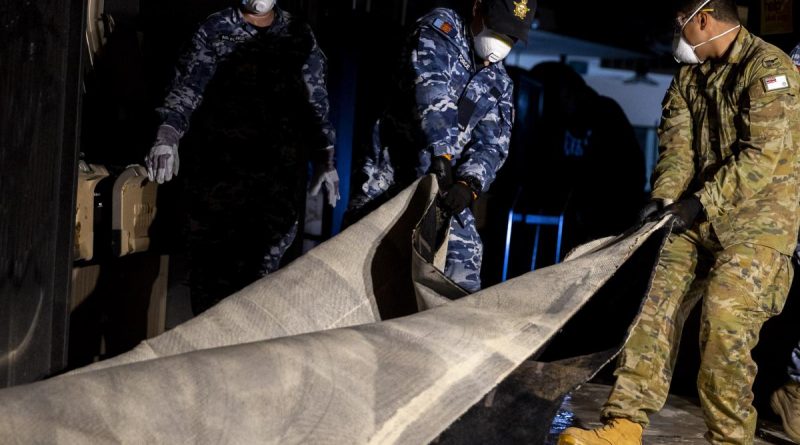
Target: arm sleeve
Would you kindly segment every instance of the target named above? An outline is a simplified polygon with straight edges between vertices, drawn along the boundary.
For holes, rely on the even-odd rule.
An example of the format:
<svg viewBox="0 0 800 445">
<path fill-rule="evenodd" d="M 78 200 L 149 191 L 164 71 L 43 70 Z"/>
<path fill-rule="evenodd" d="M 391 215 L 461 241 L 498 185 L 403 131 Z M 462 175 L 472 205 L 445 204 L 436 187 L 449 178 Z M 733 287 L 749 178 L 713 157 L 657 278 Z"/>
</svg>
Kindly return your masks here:
<svg viewBox="0 0 800 445">
<path fill-rule="evenodd" d="M 662 107 L 662 117 L 658 133 L 659 139 L 659 159 L 655 169 L 652 197 L 672 201 L 677 200 L 687 189 L 695 173 L 694 153 L 692 145 L 692 119 L 688 106 L 679 89 L 676 76 L 667 92 Z"/>
<path fill-rule="evenodd" d="M 789 72 L 762 69 L 757 70 L 743 98 L 740 110 L 741 126 L 738 155 L 733 156 L 717 171 L 712 180 L 708 181 L 698 194 L 710 219 L 719 215 L 725 210 L 734 208 L 742 202 L 751 198 L 773 181 L 773 175 L 781 159 L 795 159 L 791 156 L 787 157 L 785 151 L 794 149 L 791 145 L 786 143 L 786 137 L 790 132 L 791 112 L 797 108 L 797 99 L 791 87 L 767 93 L 760 80 L 768 76 L 784 75 L 789 79 L 793 79 Z"/>
<path fill-rule="evenodd" d="M 323 149 L 334 146 L 336 141 L 335 130 L 330 120 L 330 105 L 326 82 L 327 76 L 327 59 L 321 49 L 318 45 L 316 39 L 312 35 L 313 45 L 307 61 L 302 68 L 303 79 L 308 91 L 309 102 L 313 109 L 325 139 L 325 145 L 316 148 Z"/>
<path fill-rule="evenodd" d="M 217 69 L 217 55 L 208 43 L 208 36 L 202 27 L 194 35 L 187 50 L 183 53 L 177 62 L 173 80 L 163 105 L 156 110 L 161 117 L 162 124 L 170 125 L 178 131 L 181 136 L 188 130 L 192 114 L 201 103 L 205 89 Z"/>
<path fill-rule="evenodd" d="M 415 85 L 414 92 L 422 130 L 426 138 L 427 150 L 434 156 L 453 155 L 458 133 L 458 98 L 453 96 L 450 91 L 451 72 L 458 61 L 457 50 L 446 36 L 429 25 L 426 25 L 419 29 L 416 46 L 412 49 L 411 61 L 415 77 L 414 81 Z"/>
<path fill-rule="evenodd" d="M 497 173 L 504 163 L 508 155 L 513 121 L 513 87 L 509 87 L 507 92 L 502 97 L 496 109 L 481 119 L 473 130 L 472 138 L 473 142 L 465 151 L 463 155 L 465 159 L 458 168 L 458 177 L 471 177 L 479 180 L 482 186 L 482 191 L 486 192 L 496 177 Z"/>
</svg>

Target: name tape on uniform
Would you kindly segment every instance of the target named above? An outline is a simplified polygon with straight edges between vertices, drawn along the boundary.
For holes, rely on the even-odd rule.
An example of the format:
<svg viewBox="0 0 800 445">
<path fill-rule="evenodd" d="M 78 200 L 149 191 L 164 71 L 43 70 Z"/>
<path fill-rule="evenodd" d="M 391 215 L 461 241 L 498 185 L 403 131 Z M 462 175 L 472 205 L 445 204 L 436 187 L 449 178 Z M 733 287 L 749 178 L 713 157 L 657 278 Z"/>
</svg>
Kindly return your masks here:
<svg viewBox="0 0 800 445">
<path fill-rule="evenodd" d="M 472 68 L 471 64 L 469 62 L 463 55 L 464 54 L 459 54 L 459 55 L 458 59 L 462 66 L 467 70 L 471 70 Z"/>
<path fill-rule="evenodd" d="M 761 79 L 766 92 L 769 92 L 782 89 L 789 88 L 788 80 L 786 75 L 776 75 L 774 76 L 768 76 Z"/>
</svg>

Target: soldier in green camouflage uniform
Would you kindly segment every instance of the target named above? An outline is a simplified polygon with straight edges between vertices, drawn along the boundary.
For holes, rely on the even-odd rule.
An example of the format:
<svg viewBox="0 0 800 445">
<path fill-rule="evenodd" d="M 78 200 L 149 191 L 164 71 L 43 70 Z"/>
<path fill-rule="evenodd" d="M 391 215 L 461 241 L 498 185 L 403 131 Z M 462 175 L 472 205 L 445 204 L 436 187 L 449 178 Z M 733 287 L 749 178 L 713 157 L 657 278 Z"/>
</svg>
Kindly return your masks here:
<svg viewBox="0 0 800 445">
<path fill-rule="evenodd" d="M 798 234 L 800 107 L 796 93 L 800 79 L 790 59 L 780 50 L 738 26 L 733 0 L 716 0 L 684 5 L 680 30 L 685 40 L 716 41 L 713 45 L 689 47 L 698 57 L 703 53 L 710 61 L 683 66 L 675 77 L 665 97 L 660 128 L 660 158 L 656 169 L 652 203 L 642 212 L 653 216 L 674 215 L 675 229 L 666 242 L 654 273 L 651 289 L 614 373 L 618 377 L 602 413 L 608 426 L 592 432 L 571 428 L 561 436 L 561 444 L 641 443 L 641 427 L 648 425 L 648 415 L 661 409 L 666 400 L 684 321 L 698 300 L 703 300 L 700 341 L 701 362 L 697 385 L 707 426 L 706 440 L 715 444 L 753 444 L 756 420 L 751 387 L 757 371 L 749 351 L 755 347 L 762 324 L 782 310 L 793 276 L 791 260 Z M 717 36 L 729 29 L 730 39 L 717 38 L 705 28 L 716 25 Z"/>
</svg>

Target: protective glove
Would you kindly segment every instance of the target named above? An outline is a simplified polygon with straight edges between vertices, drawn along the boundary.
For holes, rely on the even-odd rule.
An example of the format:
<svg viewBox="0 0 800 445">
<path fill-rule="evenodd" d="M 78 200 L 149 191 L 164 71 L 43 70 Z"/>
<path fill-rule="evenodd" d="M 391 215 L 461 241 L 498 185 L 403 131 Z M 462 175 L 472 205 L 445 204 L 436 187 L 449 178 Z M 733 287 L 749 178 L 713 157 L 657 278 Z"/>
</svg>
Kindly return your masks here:
<svg viewBox="0 0 800 445">
<path fill-rule="evenodd" d="M 431 159 L 431 165 L 428 171 L 436 176 L 440 190 L 448 190 L 453 184 L 452 161 L 445 156 L 436 156 Z"/>
<path fill-rule="evenodd" d="M 318 152 L 313 161 L 313 171 L 311 184 L 309 193 L 313 196 L 318 195 L 324 185 L 326 192 L 326 198 L 327 202 L 331 207 L 335 207 L 340 198 L 339 187 L 339 179 L 338 174 L 334 166 L 334 150 L 332 146 Z"/>
<path fill-rule="evenodd" d="M 449 215 L 457 215 L 470 206 L 475 199 L 477 199 L 477 194 L 469 184 L 465 181 L 458 181 L 445 191 L 439 202 L 440 207 Z"/>
<path fill-rule="evenodd" d="M 331 207 L 335 207 L 340 198 L 339 187 L 339 179 L 337 171 L 334 169 L 329 171 L 328 171 L 315 179 L 315 181 L 311 185 L 310 195 L 314 196 L 318 195 L 324 185 L 326 192 L 326 198 L 327 202 Z"/>
<path fill-rule="evenodd" d="M 150 181 L 155 181 L 161 184 L 169 181 L 179 173 L 179 167 L 178 144 L 180 136 L 176 129 L 168 125 L 161 125 L 158 130 L 154 144 L 149 153 L 145 158 L 145 162 L 148 172 L 148 177 Z"/>
<path fill-rule="evenodd" d="M 678 234 L 682 233 L 691 228 L 703 207 L 701 202 L 696 196 L 691 196 L 680 200 L 666 207 L 663 211 L 664 215 L 670 215 L 674 216 L 673 232 Z"/>
<path fill-rule="evenodd" d="M 642 209 L 639 214 L 639 225 L 659 219 L 663 216 L 663 212 L 666 206 L 667 206 L 664 200 L 659 198 L 655 198 L 645 205 Z"/>
</svg>

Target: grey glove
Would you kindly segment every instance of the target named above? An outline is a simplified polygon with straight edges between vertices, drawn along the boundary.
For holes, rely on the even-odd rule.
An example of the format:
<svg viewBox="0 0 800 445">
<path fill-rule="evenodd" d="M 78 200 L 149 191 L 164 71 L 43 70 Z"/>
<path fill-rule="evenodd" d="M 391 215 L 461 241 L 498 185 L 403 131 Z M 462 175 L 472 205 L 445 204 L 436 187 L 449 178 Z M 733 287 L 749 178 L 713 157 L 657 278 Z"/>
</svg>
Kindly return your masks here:
<svg viewBox="0 0 800 445">
<path fill-rule="evenodd" d="M 326 198 L 327 202 L 331 207 L 335 207 L 340 198 L 339 187 L 339 177 L 334 165 L 334 150 L 332 146 L 318 152 L 313 161 L 313 176 L 311 181 L 309 193 L 313 196 L 318 195 L 324 185 L 326 192 Z"/>
<path fill-rule="evenodd" d="M 179 169 L 178 143 L 180 139 L 180 135 L 176 129 L 171 126 L 164 124 L 159 127 L 154 144 L 149 153 L 145 159 L 145 164 L 147 168 L 150 181 L 155 181 L 161 184 L 169 181 L 178 175 Z"/>
</svg>

